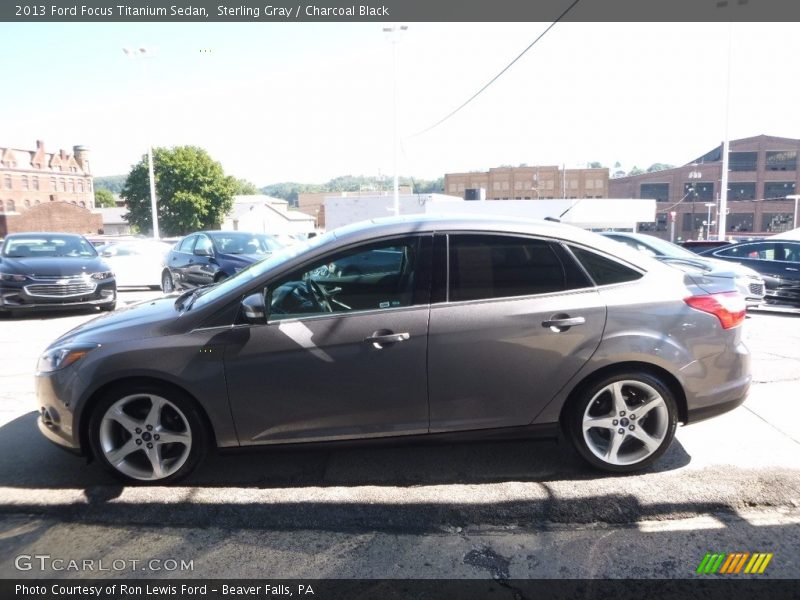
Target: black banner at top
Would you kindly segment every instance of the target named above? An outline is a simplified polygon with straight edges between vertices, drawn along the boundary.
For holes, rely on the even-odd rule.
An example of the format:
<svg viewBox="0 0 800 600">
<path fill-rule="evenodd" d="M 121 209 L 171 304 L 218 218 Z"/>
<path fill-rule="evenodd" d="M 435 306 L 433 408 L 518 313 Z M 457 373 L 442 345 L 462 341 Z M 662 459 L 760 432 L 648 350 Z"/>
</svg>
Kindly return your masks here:
<svg viewBox="0 0 800 600">
<path fill-rule="evenodd" d="M 789 0 L 576 0 L 452 0 L 11 0 L 0 3 L 0 20 L 10 22 L 356 22 L 551 22 L 564 15 L 562 21 L 583 22 L 689 22 L 704 21 L 709 22 L 800 21 L 800 3 Z"/>
</svg>

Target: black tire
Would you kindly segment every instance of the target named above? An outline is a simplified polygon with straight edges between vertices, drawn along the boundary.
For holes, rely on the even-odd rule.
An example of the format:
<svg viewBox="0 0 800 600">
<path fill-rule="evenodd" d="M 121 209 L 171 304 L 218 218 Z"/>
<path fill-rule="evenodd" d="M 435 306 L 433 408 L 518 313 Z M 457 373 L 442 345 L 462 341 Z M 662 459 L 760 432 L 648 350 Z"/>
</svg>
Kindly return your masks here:
<svg viewBox="0 0 800 600">
<path fill-rule="evenodd" d="M 90 447 L 95 458 L 116 477 L 128 483 L 161 485 L 175 482 L 185 477 L 194 470 L 207 454 L 212 437 L 209 432 L 204 419 L 194 401 L 184 393 L 170 386 L 165 386 L 146 384 L 134 384 L 117 386 L 106 392 L 92 409 L 88 429 Z M 185 420 L 186 431 L 191 435 L 191 443 L 188 454 L 178 469 L 161 478 L 152 477 L 148 478 L 132 476 L 119 468 L 110 463 L 101 443 L 101 429 L 104 417 L 111 407 L 123 399 L 132 398 L 131 403 L 146 402 L 149 396 L 157 396 L 178 408 Z M 145 454 L 135 455 L 137 450 L 127 455 L 142 464 L 148 464 Z M 140 445 L 141 451 L 144 452 L 144 445 Z M 144 431 L 139 436 L 145 438 Z M 174 412 L 169 406 L 166 410 Z M 153 432 L 159 431 L 158 427 Z"/>
<path fill-rule="evenodd" d="M 100 307 L 102 311 L 106 311 L 111 312 L 115 310 L 116 308 L 116 301 L 110 304 L 104 305 Z"/>
<path fill-rule="evenodd" d="M 603 377 L 582 387 L 575 395 L 567 408 L 565 426 L 565 432 L 581 457 L 595 468 L 616 473 L 628 473 L 644 469 L 658 459 L 666 450 L 674 438 L 678 416 L 677 404 L 671 390 L 661 379 L 647 372 L 637 371 L 624 371 Z M 619 389 L 628 410 L 616 411 L 614 388 L 609 389 L 614 383 L 623 383 Z M 646 398 L 653 401 L 641 420 L 637 421 L 636 409 L 643 409 L 647 403 Z M 597 419 L 598 427 L 592 427 L 584 434 L 584 419 Z M 647 434 L 648 443 L 643 442 L 639 437 Z M 659 403 L 657 397 L 650 392 L 655 393 L 664 403 Z M 617 445 L 617 453 L 613 453 L 613 445 Z"/>
<path fill-rule="evenodd" d="M 166 270 L 162 272 L 161 283 L 161 289 L 164 294 L 168 294 L 172 293 L 175 289 L 173 280 L 169 271 Z"/>
<path fill-rule="evenodd" d="M 224 272 L 220 272 L 215 276 L 214 283 L 218 283 L 223 281 L 229 278 L 228 274 Z"/>
</svg>

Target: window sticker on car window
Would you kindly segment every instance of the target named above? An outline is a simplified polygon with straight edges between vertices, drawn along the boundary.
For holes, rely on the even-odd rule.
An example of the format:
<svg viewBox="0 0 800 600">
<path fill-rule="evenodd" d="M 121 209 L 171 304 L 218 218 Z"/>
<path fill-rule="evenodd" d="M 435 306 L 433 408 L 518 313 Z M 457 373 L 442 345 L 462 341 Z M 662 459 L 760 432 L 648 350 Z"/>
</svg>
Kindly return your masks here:
<svg viewBox="0 0 800 600">
<path fill-rule="evenodd" d="M 379 308 L 389 308 L 391 304 L 389 301 L 383 301 L 379 303 Z"/>
</svg>

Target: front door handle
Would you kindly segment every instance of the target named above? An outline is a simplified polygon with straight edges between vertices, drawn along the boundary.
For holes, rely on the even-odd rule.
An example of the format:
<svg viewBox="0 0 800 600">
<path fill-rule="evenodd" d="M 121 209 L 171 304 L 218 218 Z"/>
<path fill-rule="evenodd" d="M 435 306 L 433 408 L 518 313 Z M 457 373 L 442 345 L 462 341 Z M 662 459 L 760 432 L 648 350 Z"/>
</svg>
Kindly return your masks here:
<svg viewBox="0 0 800 600">
<path fill-rule="evenodd" d="M 554 315 L 551 319 L 542 322 L 542 327 L 551 329 L 554 332 L 559 332 L 568 330 L 571 327 L 581 325 L 586 322 L 584 317 L 570 317 L 567 315 Z"/>
<path fill-rule="evenodd" d="M 397 334 L 389 332 L 385 333 L 380 331 L 375 333 L 371 336 L 365 338 L 365 342 L 371 343 L 375 349 L 381 349 L 386 345 L 397 343 L 410 339 L 410 334 L 406 332 Z"/>
</svg>

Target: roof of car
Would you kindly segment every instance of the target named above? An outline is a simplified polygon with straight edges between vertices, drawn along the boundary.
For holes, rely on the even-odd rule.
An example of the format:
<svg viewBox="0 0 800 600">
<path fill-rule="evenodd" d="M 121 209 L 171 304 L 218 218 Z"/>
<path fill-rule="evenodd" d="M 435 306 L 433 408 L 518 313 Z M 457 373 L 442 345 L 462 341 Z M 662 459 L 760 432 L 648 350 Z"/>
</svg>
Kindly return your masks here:
<svg viewBox="0 0 800 600">
<path fill-rule="evenodd" d="M 332 231 L 337 239 L 354 243 L 371 238 L 377 235 L 399 235 L 417 232 L 436 232 L 459 231 L 509 233 L 520 233 L 563 240 L 596 249 L 618 257 L 638 267 L 649 270 L 660 264 L 644 254 L 626 247 L 618 242 L 574 226 L 557 222 L 515 217 L 462 215 L 449 215 L 429 214 L 379 218 L 345 226 Z"/>
</svg>

